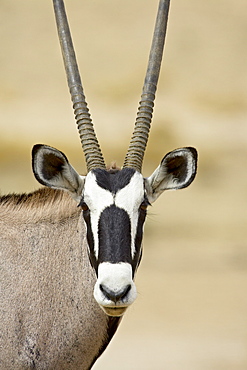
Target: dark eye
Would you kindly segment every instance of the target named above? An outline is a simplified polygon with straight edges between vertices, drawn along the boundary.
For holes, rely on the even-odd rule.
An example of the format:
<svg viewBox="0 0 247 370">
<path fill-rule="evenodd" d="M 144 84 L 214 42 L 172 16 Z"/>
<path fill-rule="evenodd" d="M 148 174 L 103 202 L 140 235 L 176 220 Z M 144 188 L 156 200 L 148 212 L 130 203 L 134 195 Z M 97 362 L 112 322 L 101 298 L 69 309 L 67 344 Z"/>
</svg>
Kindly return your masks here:
<svg viewBox="0 0 247 370">
<path fill-rule="evenodd" d="M 82 199 L 79 204 L 78 207 L 81 207 L 83 211 L 87 211 L 89 209 L 87 205 L 84 201 L 83 199 Z"/>
<path fill-rule="evenodd" d="M 140 206 L 140 209 L 144 211 L 146 211 L 148 206 L 151 204 L 146 200 L 144 200 Z"/>
<path fill-rule="evenodd" d="M 89 209 L 86 203 L 84 202 L 80 205 L 83 211 L 87 211 Z"/>
<path fill-rule="evenodd" d="M 147 209 L 147 204 L 141 204 L 140 209 L 146 211 Z"/>
</svg>

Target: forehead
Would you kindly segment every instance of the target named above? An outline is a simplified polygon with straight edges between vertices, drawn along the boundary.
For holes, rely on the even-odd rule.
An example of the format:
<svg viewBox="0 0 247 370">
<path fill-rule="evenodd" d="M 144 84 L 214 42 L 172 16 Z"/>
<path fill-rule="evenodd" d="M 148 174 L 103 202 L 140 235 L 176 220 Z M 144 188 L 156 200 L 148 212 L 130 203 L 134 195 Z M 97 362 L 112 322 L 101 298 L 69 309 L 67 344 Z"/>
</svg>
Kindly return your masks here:
<svg viewBox="0 0 247 370">
<path fill-rule="evenodd" d="M 144 184 L 142 175 L 138 172 L 133 169 L 129 168 L 125 168 L 125 169 L 112 173 L 105 170 L 97 169 L 92 171 L 87 175 L 85 183 L 84 193 L 84 197 L 94 199 L 100 198 L 104 202 L 112 204 L 115 200 L 119 200 L 125 197 L 136 198 L 143 197 L 144 189 Z"/>
</svg>

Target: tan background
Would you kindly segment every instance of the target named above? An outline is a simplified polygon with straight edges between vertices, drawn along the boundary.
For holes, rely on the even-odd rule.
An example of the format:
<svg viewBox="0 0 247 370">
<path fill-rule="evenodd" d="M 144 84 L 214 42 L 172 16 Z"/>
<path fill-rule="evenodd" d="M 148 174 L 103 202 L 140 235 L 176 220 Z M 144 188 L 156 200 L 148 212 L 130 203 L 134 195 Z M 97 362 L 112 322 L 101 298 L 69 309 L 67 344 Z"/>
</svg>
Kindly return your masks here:
<svg viewBox="0 0 247 370">
<path fill-rule="evenodd" d="M 198 175 L 195 182 L 187 190 L 165 193 L 150 210 L 146 226 L 144 258 L 137 277 L 139 296 L 136 303 L 129 309 L 118 332 L 110 346 L 96 365 L 94 369 L 181 370 L 247 370 L 247 250 L 246 246 L 247 222 L 247 9 L 246 0 L 175 0 L 171 5 L 165 54 L 156 103 L 153 126 L 145 160 L 144 175 L 149 175 L 155 168 L 164 154 L 175 147 L 193 145 L 198 149 L 200 157 Z M 51 1 L 15 0 L 0 0 L 0 153 L 1 193 L 31 191 L 39 186 L 31 174 L 30 151 L 34 143 L 46 143 L 65 151 L 73 165 L 82 173 L 85 169 L 71 108 L 55 27 Z M 107 163 L 114 159 L 121 165 L 132 129 L 145 71 L 157 5 L 155 0 L 75 0 L 66 2 L 86 94 Z"/>
</svg>

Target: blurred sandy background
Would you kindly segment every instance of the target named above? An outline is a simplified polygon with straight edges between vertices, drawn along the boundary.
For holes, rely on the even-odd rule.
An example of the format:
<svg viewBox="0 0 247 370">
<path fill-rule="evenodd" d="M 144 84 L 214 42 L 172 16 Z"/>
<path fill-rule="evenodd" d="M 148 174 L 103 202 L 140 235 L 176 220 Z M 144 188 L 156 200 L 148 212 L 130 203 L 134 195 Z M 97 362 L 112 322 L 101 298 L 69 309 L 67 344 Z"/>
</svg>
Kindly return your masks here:
<svg viewBox="0 0 247 370">
<path fill-rule="evenodd" d="M 139 295 L 136 303 L 129 309 L 114 339 L 94 369 L 143 370 L 247 370 L 247 250 L 246 246 L 247 226 L 247 7 L 246 0 L 175 0 L 171 5 L 164 59 L 157 96 L 153 125 L 144 165 L 144 175 L 148 175 L 154 170 L 165 153 L 177 147 L 192 145 L 199 150 L 199 171 L 196 180 L 187 190 L 165 193 L 150 210 L 144 240 L 144 255 L 137 279 Z M 65 152 L 76 169 L 83 174 L 85 166 L 72 112 L 56 31 L 51 1 L 15 0 L 0 0 L 0 170 L 1 175 L 0 188 L 2 193 L 30 191 L 39 187 L 31 172 L 30 150 L 34 143 L 44 143 L 54 146 Z M 135 117 L 146 67 L 158 0 L 73 0 L 66 3 L 86 95 L 102 148 L 108 163 L 114 159 L 121 165 L 126 152 Z"/>
</svg>

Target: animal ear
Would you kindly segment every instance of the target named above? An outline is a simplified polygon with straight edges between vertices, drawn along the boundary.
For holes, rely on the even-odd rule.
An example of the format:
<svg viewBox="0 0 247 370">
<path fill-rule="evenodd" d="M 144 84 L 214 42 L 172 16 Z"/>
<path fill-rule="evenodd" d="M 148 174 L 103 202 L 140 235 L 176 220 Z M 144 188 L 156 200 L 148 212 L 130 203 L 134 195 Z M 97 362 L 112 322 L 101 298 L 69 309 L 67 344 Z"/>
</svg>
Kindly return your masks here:
<svg viewBox="0 0 247 370">
<path fill-rule="evenodd" d="M 85 177 L 79 175 L 75 170 L 70 164 L 66 156 L 60 151 L 56 149 L 46 145 L 42 145 L 38 144 L 33 147 L 32 154 L 32 166 L 34 174 L 37 180 L 43 185 L 53 188 L 60 189 L 68 191 L 75 200 L 79 201 L 81 196 L 84 185 Z"/>
<path fill-rule="evenodd" d="M 161 163 L 151 176 L 145 179 L 145 186 L 150 203 L 154 202 L 164 190 L 173 189 L 179 189 L 184 188 L 191 184 L 195 177 L 197 168 L 197 151 L 193 148 L 189 147 L 185 148 L 177 149 L 169 153 L 162 159 Z"/>
</svg>

